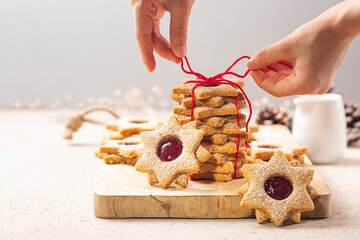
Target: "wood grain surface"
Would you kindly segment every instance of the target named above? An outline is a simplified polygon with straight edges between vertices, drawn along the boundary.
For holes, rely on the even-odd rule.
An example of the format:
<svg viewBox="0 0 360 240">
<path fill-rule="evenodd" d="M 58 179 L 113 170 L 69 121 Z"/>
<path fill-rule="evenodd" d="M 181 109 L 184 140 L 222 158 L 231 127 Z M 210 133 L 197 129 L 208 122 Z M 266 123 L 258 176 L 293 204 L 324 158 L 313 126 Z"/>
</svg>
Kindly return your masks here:
<svg viewBox="0 0 360 240">
<path fill-rule="evenodd" d="M 235 192 L 246 182 L 244 178 L 233 180 L 229 182 L 217 182 L 205 180 L 199 181 L 189 181 L 189 185 L 185 189 L 173 184 L 167 189 L 163 189 L 156 185 L 151 187 L 148 183 L 146 174 L 137 172 L 133 166 L 123 165 L 106 165 L 100 159 L 95 183 L 94 200 L 94 208 L 95 216 L 101 218 L 246 218 L 254 216 L 254 211 L 240 207 L 241 197 Z M 302 218 L 325 218 L 329 216 L 330 210 L 330 190 L 316 170 L 311 184 L 318 191 L 318 197 L 314 200 L 315 210 L 302 213 Z M 278 125 L 271 126 L 261 126 L 259 131 L 256 136 L 259 141 L 269 141 L 291 143 L 295 143 L 289 131 L 286 127 Z M 305 166 L 309 167 L 313 167 L 311 162 L 306 156 L 305 161 Z"/>
</svg>

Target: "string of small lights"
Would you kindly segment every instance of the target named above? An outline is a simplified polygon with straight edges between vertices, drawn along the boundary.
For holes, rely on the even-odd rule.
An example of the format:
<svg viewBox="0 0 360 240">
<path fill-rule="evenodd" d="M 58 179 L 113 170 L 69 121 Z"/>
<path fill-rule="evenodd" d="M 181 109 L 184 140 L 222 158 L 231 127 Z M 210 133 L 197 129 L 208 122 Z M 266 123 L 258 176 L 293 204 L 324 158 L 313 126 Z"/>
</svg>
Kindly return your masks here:
<svg viewBox="0 0 360 240">
<path fill-rule="evenodd" d="M 45 109 L 80 108 L 78 109 L 95 105 L 102 105 L 118 109 L 131 110 L 140 110 L 144 108 L 151 108 L 155 110 L 170 110 L 174 104 L 159 86 L 155 85 L 146 91 L 135 87 L 126 92 L 116 88 L 111 95 L 99 97 L 89 96 L 79 100 L 75 95 L 70 93 L 66 94 L 62 99 L 57 99 L 46 103 L 39 97 L 30 102 L 24 102 L 16 99 L 13 103 L 13 108 L 26 109 Z M 261 99 L 253 101 L 253 105 L 256 109 L 269 104 L 269 98 L 263 96 Z M 292 105 L 291 101 L 286 99 L 281 103 L 284 107 L 288 108 Z"/>
</svg>

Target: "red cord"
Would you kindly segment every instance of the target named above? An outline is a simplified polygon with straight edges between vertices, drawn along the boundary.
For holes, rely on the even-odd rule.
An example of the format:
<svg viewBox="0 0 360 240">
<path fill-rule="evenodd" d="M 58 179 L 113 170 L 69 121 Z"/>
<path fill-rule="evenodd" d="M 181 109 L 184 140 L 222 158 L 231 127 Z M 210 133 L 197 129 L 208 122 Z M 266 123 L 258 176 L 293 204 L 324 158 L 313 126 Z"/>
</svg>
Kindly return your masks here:
<svg viewBox="0 0 360 240">
<path fill-rule="evenodd" d="M 240 75 L 230 71 L 239 61 L 246 58 L 249 59 L 251 58 L 248 56 L 243 56 L 239 58 L 224 72 L 211 77 L 206 77 L 200 73 L 194 72 L 190 66 L 188 59 L 184 56 L 186 63 L 189 70 L 184 69 L 184 62 L 181 58 L 181 67 L 183 71 L 188 74 L 194 75 L 198 78 L 195 80 L 190 80 L 184 83 L 193 83 L 197 84 L 192 88 L 192 100 L 191 117 L 191 121 L 193 121 L 193 115 L 195 104 L 195 96 L 194 92 L 197 87 L 206 84 L 226 84 L 241 90 L 245 97 L 249 107 L 249 116 L 246 125 L 246 130 L 248 133 L 248 127 L 250 120 L 252 116 L 252 108 L 251 103 L 249 99 L 243 89 L 237 84 L 231 81 L 224 79 L 223 76 L 227 75 L 231 75 L 235 76 L 239 78 L 245 78 L 249 74 L 250 70 L 249 68 L 243 75 Z M 236 178 L 239 150 L 240 138 L 240 134 L 238 134 L 237 143 L 237 150 L 235 163 L 234 170 L 234 178 Z M 237 95 L 235 98 L 235 103 L 237 111 L 237 123 L 240 128 L 238 104 Z M 245 144 L 248 149 L 250 146 L 246 140 Z"/>
</svg>

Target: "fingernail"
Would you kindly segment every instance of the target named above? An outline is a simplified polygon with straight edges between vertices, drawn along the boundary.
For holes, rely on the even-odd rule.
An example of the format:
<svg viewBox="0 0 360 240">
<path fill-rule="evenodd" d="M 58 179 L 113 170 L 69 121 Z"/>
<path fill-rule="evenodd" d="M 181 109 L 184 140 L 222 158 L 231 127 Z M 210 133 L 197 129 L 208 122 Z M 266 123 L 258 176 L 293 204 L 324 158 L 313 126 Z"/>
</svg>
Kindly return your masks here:
<svg viewBox="0 0 360 240">
<path fill-rule="evenodd" d="M 178 57 L 184 57 L 186 54 L 186 50 L 185 46 L 178 46 L 176 50 L 178 55 L 180 56 Z"/>
<path fill-rule="evenodd" d="M 247 63 L 247 67 L 250 69 L 254 69 L 255 67 L 255 65 L 252 59 L 250 59 Z"/>
</svg>

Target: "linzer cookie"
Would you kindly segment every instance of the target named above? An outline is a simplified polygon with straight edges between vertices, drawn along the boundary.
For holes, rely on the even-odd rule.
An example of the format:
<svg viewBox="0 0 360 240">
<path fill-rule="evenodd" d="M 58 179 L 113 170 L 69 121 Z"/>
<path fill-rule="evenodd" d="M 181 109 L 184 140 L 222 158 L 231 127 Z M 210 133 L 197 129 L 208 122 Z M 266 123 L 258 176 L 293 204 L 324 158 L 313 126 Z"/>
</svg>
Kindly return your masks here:
<svg viewBox="0 0 360 240">
<path fill-rule="evenodd" d="M 226 120 L 222 117 L 211 117 L 209 118 L 197 119 L 193 120 L 197 122 L 200 124 L 204 124 L 208 125 L 212 127 L 220 127 L 224 125 L 225 121 Z M 177 118 L 182 125 L 186 124 L 187 123 L 191 122 L 191 117 L 189 116 L 177 115 Z"/>
<path fill-rule="evenodd" d="M 235 178 L 239 178 L 243 177 L 243 166 L 246 164 L 248 164 L 247 158 L 242 158 L 244 159 L 238 159 L 237 170 L 236 169 L 236 174 Z M 235 165 L 234 162 L 233 164 Z"/>
<path fill-rule="evenodd" d="M 232 174 L 228 173 L 229 174 L 213 173 L 197 173 L 192 175 L 193 180 L 210 180 L 226 182 L 231 181 L 233 178 Z"/>
<path fill-rule="evenodd" d="M 239 153 L 237 168 L 237 178 L 242 177 L 243 175 L 242 170 L 242 166 L 245 164 L 264 164 L 268 162 L 260 159 L 254 159 L 251 155 L 251 149 L 246 148 L 242 148 L 242 149 Z M 289 162 L 291 166 L 296 167 L 302 166 L 301 165 L 301 160 L 303 164 L 304 158 L 304 156 L 299 156 L 301 157 L 295 157 L 290 161 Z M 228 156 L 228 160 L 233 162 L 234 164 L 236 157 L 235 155 L 231 156 Z"/>
<path fill-rule="evenodd" d="M 205 162 L 209 160 L 212 156 L 212 154 L 204 147 L 200 145 L 199 146 L 197 149 L 195 154 L 197 159 L 201 162 Z"/>
<path fill-rule="evenodd" d="M 245 131 L 241 131 L 240 136 L 240 138 L 245 140 L 246 141 L 250 140 L 249 139 L 249 134 Z M 228 141 L 231 142 L 237 142 L 238 136 L 239 135 L 228 135 Z"/>
<path fill-rule="evenodd" d="M 211 98 L 200 100 L 196 98 L 194 100 L 195 106 L 200 106 L 215 107 L 219 107 L 223 106 L 226 102 L 225 98 L 221 97 L 211 97 Z M 181 95 L 175 94 L 171 94 L 171 99 L 179 103 L 183 106 L 191 108 L 192 106 L 192 101 L 193 101 L 191 96 Z"/>
<path fill-rule="evenodd" d="M 240 147 L 238 153 L 238 155 L 239 159 L 243 159 L 248 156 L 250 156 L 251 152 L 251 149 L 244 147 Z M 228 160 L 233 161 L 237 160 L 236 159 L 236 154 L 228 154 L 227 157 L 228 155 Z"/>
<path fill-rule="evenodd" d="M 121 140 L 104 140 L 102 145 L 100 147 L 99 153 L 115 154 L 123 156 L 127 158 L 132 158 L 136 156 L 137 156 L 135 152 L 135 151 L 139 144 L 141 144 L 141 139 L 136 137 L 131 137 Z"/>
<path fill-rule="evenodd" d="M 217 133 L 213 135 L 208 135 L 204 136 L 203 141 L 206 142 L 208 142 L 216 144 L 223 144 L 227 142 L 237 142 L 238 136 L 238 134 L 234 135 L 230 135 L 219 133 Z M 245 131 L 240 131 L 240 139 L 246 141 L 248 138 L 248 133 Z"/>
<path fill-rule="evenodd" d="M 120 155 L 112 154 L 107 154 L 105 153 L 102 159 L 103 159 L 106 164 L 120 164 L 135 165 L 138 159 L 138 157 L 136 156 L 132 158 L 128 158 Z"/>
<path fill-rule="evenodd" d="M 224 153 L 229 154 L 236 153 L 237 151 L 237 147 L 236 143 L 233 142 L 229 142 L 222 145 L 213 144 L 205 143 L 207 142 L 202 142 L 201 145 L 211 153 Z"/>
<path fill-rule="evenodd" d="M 301 212 L 314 210 L 314 206 L 313 202 L 307 190 L 308 185 L 312 179 L 314 173 L 313 169 L 298 167 L 292 167 L 282 152 L 278 151 L 267 164 L 245 164 L 243 167 L 244 176 L 249 184 L 248 187 L 244 186 L 239 189 L 238 193 L 243 196 L 240 205 L 246 208 L 255 209 L 255 213 L 258 223 L 262 223 L 269 220 L 280 227 L 286 219 L 290 220 L 295 223 L 300 223 Z M 244 188 L 247 188 L 245 194 L 244 193 Z"/>
<path fill-rule="evenodd" d="M 230 96 L 234 97 L 239 95 L 237 89 L 229 85 L 223 84 L 219 85 L 204 85 L 197 87 L 194 91 L 195 97 L 198 99 L 207 99 L 212 97 L 221 96 L 219 97 L 226 96 Z M 189 83 L 185 84 L 185 82 L 189 81 L 191 79 L 183 79 L 181 85 L 177 87 L 173 88 L 172 92 L 173 94 L 192 95 L 192 90 L 195 86 L 197 84 L 193 83 Z M 242 87 L 244 86 L 244 81 L 240 80 L 229 80 L 237 84 Z"/>
<path fill-rule="evenodd" d="M 195 155 L 203 136 L 203 132 L 200 130 L 183 127 L 173 115 L 160 127 L 155 129 L 154 131 L 142 132 L 140 136 L 144 145 L 142 152 L 141 157 L 137 162 L 135 166 L 136 170 L 145 173 L 151 174 L 148 179 L 150 184 L 158 182 L 161 187 L 166 188 L 175 180 L 176 183 L 181 183 L 181 187 L 186 187 L 190 174 L 198 173 L 200 164 Z"/>
<path fill-rule="evenodd" d="M 307 153 L 307 148 L 302 146 L 287 144 L 276 144 L 263 142 L 259 142 L 253 141 L 255 142 L 251 142 L 251 144 L 252 150 L 251 155 L 253 159 L 269 160 L 278 150 L 281 150 L 288 160 L 289 161 L 293 160 L 294 157 L 299 157 Z"/>
<path fill-rule="evenodd" d="M 125 117 L 118 120 L 113 121 L 109 122 L 106 124 L 106 128 L 110 130 L 119 132 L 122 136 L 126 136 L 127 137 L 136 134 L 140 134 L 141 132 L 154 130 L 156 125 L 157 121 L 147 118 L 139 118 Z"/>
<path fill-rule="evenodd" d="M 268 161 L 266 161 L 259 159 L 254 159 L 251 157 L 247 157 L 247 164 L 264 164 Z M 290 165 L 294 167 L 298 167 L 302 165 L 301 164 L 300 161 L 299 161 L 295 159 L 291 159 L 293 160 L 289 161 Z"/>
<path fill-rule="evenodd" d="M 233 103 L 228 103 L 219 108 L 209 107 L 195 107 L 194 110 L 194 118 L 195 118 L 199 119 L 212 117 L 217 116 L 232 115 L 236 115 L 237 113 L 237 109 L 235 104 Z M 175 114 L 189 116 L 191 115 L 191 108 L 187 108 L 182 106 L 175 106 L 173 110 L 174 115 Z"/>
<path fill-rule="evenodd" d="M 187 186 L 189 177 L 190 177 L 190 174 L 179 174 L 174 178 L 173 182 L 184 188 Z M 155 185 L 153 184 L 159 183 L 159 181 L 155 174 L 150 173 L 149 175 L 148 173 L 148 181 L 150 185 Z"/>
<path fill-rule="evenodd" d="M 237 116 L 235 115 L 231 115 L 229 116 L 224 116 L 225 122 L 226 123 L 237 123 Z M 239 113 L 239 121 L 242 122 L 246 121 L 247 119 L 246 115 L 241 113 Z"/>
<path fill-rule="evenodd" d="M 299 162 L 300 164 L 300 165 L 304 163 L 305 157 L 305 155 L 300 155 L 302 156 L 293 157 L 293 160 L 295 160 Z"/>
<path fill-rule="evenodd" d="M 134 165 L 138 159 L 138 155 L 136 153 L 136 149 L 142 145 L 140 138 L 136 137 L 131 137 L 121 140 L 117 140 L 103 139 L 102 143 L 98 152 L 95 153 L 95 156 L 101 159 L 103 159 L 106 164 L 127 164 Z"/>
<path fill-rule="evenodd" d="M 209 159 L 206 161 L 208 162 L 216 164 L 222 164 L 226 162 L 226 161 L 230 161 L 234 163 L 232 164 L 235 165 L 236 157 L 236 153 L 231 154 L 223 153 L 213 153 Z M 238 162 L 246 159 L 249 158 L 249 157 L 244 149 L 248 149 L 246 148 L 241 148 L 239 149 L 238 158 Z M 246 163 L 249 163 L 248 159 Z M 252 161 L 251 163 L 253 163 Z M 239 166 L 239 163 L 238 164 Z"/>
<path fill-rule="evenodd" d="M 195 107 L 196 106 L 219 107 L 220 107 L 227 103 L 235 103 L 235 98 L 233 97 L 221 97 L 215 96 L 217 97 L 213 97 L 206 99 L 200 100 L 196 98 L 194 98 Z M 179 103 L 183 106 L 191 108 L 192 106 L 193 100 L 191 96 L 192 95 L 185 95 L 171 94 L 171 98 L 175 101 Z M 240 101 L 245 100 L 244 95 L 240 92 L 239 91 L 237 98 L 238 96 L 238 101 Z M 238 108 L 245 108 L 243 107 L 247 105 L 243 103 L 241 103 L 243 104 L 238 106 L 244 106 Z"/>
<path fill-rule="evenodd" d="M 211 154 L 207 149 L 200 145 L 199 146 L 197 149 L 195 154 L 197 158 L 200 162 L 205 162 L 209 159 L 211 158 Z M 188 123 L 182 126 L 185 128 L 190 129 L 198 129 L 198 123 L 195 121 L 193 121 Z M 156 128 L 160 128 L 163 124 L 164 123 L 159 121 L 156 126 Z"/>
<path fill-rule="evenodd" d="M 224 125 L 225 123 L 225 121 L 223 117 L 209 117 L 211 118 L 198 119 L 197 121 L 201 124 L 208 125 L 212 127 L 220 127 Z"/>
<path fill-rule="evenodd" d="M 230 161 L 228 161 L 223 164 L 221 164 L 205 163 L 200 164 L 200 169 L 199 173 L 224 173 L 222 174 L 234 173 L 234 166 L 232 162 Z"/>
<path fill-rule="evenodd" d="M 227 154 L 215 153 L 210 156 L 212 157 L 208 159 L 207 162 L 217 164 L 223 164 L 228 160 L 228 156 Z"/>
<path fill-rule="evenodd" d="M 216 128 L 211 127 L 207 125 L 201 124 L 200 123 L 199 129 L 204 131 L 204 136 L 207 136 L 217 134 L 224 134 L 231 135 L 240 134 L 241 132 L 241 127 L 246 125 L 245 121 L 244 123 L 240 123 L 240 128 L 237 124 L 233 123 L 227 123 L 220 127 Z"/>
<path fill-rule="evenodd" d="M 212 158 L 213 154 L 210 153 L 207 149 L 200 145 L 199 146 L 196 151 L 195 155 L 197 159 L 198 159 L 200 163 L 209 161 L 210 158 Z M 135 150 L 136 155 L 140 158 L 142 156 L 143 152 L 143 144 L 140 144 Z M 96 153 L 99 154 L 101 153 Z M 103 157 L 98 157 L 101 158 Z"/>
<path fill-rule="evenodd" d="M 226 123 L 233 123 L 237 124 L 237 119 L 236 115 L 232 115 L 228 116 L 222 116 L 206 118 L 198 119 L 195 118 L 194 120 L 198 122 L 199 124 L 203 124 L 208 125 L 212 127 L 220 127 L 224 125 Z M 179 121 L 182 125 L 187 123 L 191 122 L 191 116 L 177 115 L 177 117 Z M 246 115 L 241 113 L 239 113 L 239 122 L 242 123 L 246 122 Z"/>
<path fill-rule="evenodd" d="M 225 134 L 213 134 L 215 135 L 205 136 L 204 136 L 203 140 L 204 142 L 208 142 L 212 144 L 226 144 L 224 143 L 228 142 L 228 136 Z"/>
<path fill-rule="evenodd" d="M 125 136 L 121 134 L 117 131 L 110 130 L 106 129 L 104 135 L 103 139 L 118 140 L 122 140 L 128 137 L 129 136 Z"/>
<path fill-rule="evenodd" d="M 124 164 L 135 165 L 138 159 L 138 157 L 137 155 L 133 157 L 129 158 L 118 154 L 109 154 L 107 153 L 95 152 L 95 157 L 100 158 L 98 159 L 103 159 L 106 164 Z"/>
<path fill-rule="evenodd" d="M 316 199 L 318 197 L 318 193 L 315 188 L 311 185 L 309 184 L 306 188 L 307 191 L 312 200 Z M 250 184 L 246 183 L 238 189 L 238 194 L 242 196 L 246 194 L 246 193 L 249 189 L 249 185 Z"/>
</svg>

